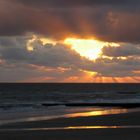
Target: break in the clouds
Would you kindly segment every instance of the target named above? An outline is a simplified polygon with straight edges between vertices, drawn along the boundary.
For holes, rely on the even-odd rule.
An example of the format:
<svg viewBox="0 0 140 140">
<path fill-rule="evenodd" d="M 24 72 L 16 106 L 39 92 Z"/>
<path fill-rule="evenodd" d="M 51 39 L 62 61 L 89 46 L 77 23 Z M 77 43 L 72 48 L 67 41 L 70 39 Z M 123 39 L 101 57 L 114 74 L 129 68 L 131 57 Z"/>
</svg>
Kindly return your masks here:
<svg viewBox="0 0 140 140">
<path fill-rule="evenodd" d="M 76 1 L 72 0 L 71 1 L 67 0 L 57 0 L 55 1 L 49 0 L 0 0 L 0 20 L 1 18 L 0 27 L 0 36 L 7 35 L 22 35 L 28 32 L 32 32 L 45 35 L 49 37 L 57 38 L 64 38 L 68 36 L 87 37 L 93 36 L 99 39 L 107 41 L 122 42 L 139 42 L 140 31 L 140 18 L 139 14 L 140 10 L 140 4 L 139 0 L 116 0 L 118 1 L 110 0 L 99 0 L 101 1 L 93 0 L 80 0 Z"/>
</svg>

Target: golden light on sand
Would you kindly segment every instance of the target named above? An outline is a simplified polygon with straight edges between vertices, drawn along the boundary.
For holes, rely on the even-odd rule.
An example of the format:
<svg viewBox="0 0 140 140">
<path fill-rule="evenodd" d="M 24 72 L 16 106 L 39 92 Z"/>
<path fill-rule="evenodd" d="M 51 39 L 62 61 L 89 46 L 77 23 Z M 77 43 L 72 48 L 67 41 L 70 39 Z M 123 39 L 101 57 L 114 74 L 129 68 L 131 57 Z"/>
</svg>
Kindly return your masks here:
<svg viewBox="0 0 140 140">
<path fill-rule="evenodd" d="M 116 109 L 112 109 L 100 110 L 94 111 L 84 112 L 78 113 L 68 114 L 64 116 L 67 117 L 72 117 L 70 118 L 77 117 L 83 117 L 98 116 L 106 115 L 119 114 L 126 113 L 130 110 L 126 109 L 118 109 L 114 108 Z"/>
<path fill-rule="evenodd" d="M 96 40 L 92 39 L 78 39 L 72 38 L 68 38 L 64 40 L 64 43 L 67 44 L 72 45 L 72 49 L 73 49 L 80 54 L 80 55 L 85 57 L 91 60 L 94 60 L 98 58 L 102 54 L 102 50 L 103 46 L 107 43 Z"/>
</svg>

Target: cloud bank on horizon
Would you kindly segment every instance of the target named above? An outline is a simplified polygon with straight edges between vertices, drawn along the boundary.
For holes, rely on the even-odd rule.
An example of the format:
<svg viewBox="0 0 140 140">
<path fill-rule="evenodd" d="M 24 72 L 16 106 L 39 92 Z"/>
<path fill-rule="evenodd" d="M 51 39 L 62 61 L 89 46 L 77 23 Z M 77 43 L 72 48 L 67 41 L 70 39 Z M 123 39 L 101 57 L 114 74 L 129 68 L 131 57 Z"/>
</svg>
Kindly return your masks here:
<svg viewBox="0 0 140 140">
<path fill-rule="evenodd" d="M 94 0 L 58 0 L 54 1 L 50 0 L 0 0 L 0 20 L 1 18 L 0 27 L 0 82 L 140 82 L 140 33 L 140 27 L 140 1 L 138 0 Z M 69 37 L 82 38 L 86 39 L 93 37 L 100 41 L 107 42 L 114 42 L 119 44 L 119 46 L 107 45 L 103 46 L 101 55 L 94 62 L 82 56 L 74 50 L 72 49 L 70 45 L 64 43 L 62 40 Z M 41 39 L 43 37 L 55 40 L 56 43 L 43 43 Z M 28 48 L 30 40 L 32 40 L 30 44 L 32 48 Z M 33 34 L 37 37 L 33 39 Z"/>
</svg>

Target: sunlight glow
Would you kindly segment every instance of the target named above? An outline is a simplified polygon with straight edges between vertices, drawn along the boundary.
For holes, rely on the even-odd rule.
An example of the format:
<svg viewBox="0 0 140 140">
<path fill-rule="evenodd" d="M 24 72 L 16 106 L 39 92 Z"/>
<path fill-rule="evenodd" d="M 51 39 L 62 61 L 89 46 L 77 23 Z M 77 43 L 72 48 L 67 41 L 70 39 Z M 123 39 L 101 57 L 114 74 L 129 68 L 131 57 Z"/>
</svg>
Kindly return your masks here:
<svg viewBox="0 0 140 140">
<path fill-rule="evenodd" d="M 37 36 L 35 35 L 34 34 L 30 40 L 28 40 L 26 47 L 27 51 L 31 52 L 35 50 L 34 49 L 33 43 L 36 39 L 37 41 Z"/>
<path fill-rule="evenodd" d="M 64 44 L 71 45 L 72 45 L 72 49 L 73 49 L 82 56 L 88 58 L 90 60 L 95 60 L 101 56 L 103 55 L 102 52 L 102 48 L 105 46 L 112 46 L 116 47 L 120 46 L 119 44 L 111 42 L 105 42 L 93 39 L 83 39 L 71 38 L 67 38 L 64 40 Z"/>
<path fill-rule="evenodd" d="M 53 40 L 48 38 L 42 37 L 40 37 L 41 42 L 42 40 L 43 45 L 47 44 L 51 44 L 55 45 L 56 43 L 57 42 Z"/>
<path fill-rule="evenodd" d="M 53 40 L 48 38 L 42 37 L 35 35 L 33 35 L 32 38 L 27 41 L 26 47 L 27 51 L 31 52 L 35 50 L 33 49 L 35 49 L 33 44 L 34 42 L 39 40 L 40 42 L 41 40 L 42 46 L 46 44 L 49 44 L 56 45 L 57 42 Z"/>
<path fill-rule="evenodd" d="M 102 51 L 101 51 L 103 47 L 105 44 L 104 42 L 99 41 L 92 39 L 78 39 L 72 38 L 68 38 L 64 40 L 64 43 L 67 44 L 72 45 L 72 49 L 73 49 L 80 54 L 80 55 L 85 57 L 91 60 L 94 60 L 101 56 Z"/>
</svg>

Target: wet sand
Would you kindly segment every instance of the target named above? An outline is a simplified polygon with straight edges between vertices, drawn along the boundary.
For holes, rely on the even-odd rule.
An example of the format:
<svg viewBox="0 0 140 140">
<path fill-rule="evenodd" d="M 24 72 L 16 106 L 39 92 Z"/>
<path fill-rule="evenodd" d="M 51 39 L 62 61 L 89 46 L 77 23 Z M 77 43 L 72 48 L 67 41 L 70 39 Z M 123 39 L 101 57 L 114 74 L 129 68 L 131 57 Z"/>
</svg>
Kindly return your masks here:
<svg viewBox="0 0 140 140">
<path fill-rule="evenodd" d="M 130 140 L 139 140 L 140 138 L 140 112 L 138 111 L 139 112 L 135 112 L 127 113 L 110 115 L 94 116 L 81 116 L 65 118 L 59 118 L 57 119 L 40 121 L 26 122 L 17 123 L 0 126 L 0 140 L 95 140 L 125 140 L 123 139 Z"/>
<path fill-rule="evenodd" d="M 139 140 L 140 138 L 140 129 L 91 129 L 93 130 L 89 129 L 91 130 L 63 130 L 45 131 L 24 131 L 16 132 L 18 131 L 12 132 L 6 132 L 0 133 L 0 139 L 3 140 L 126 140 Z"/>
</svg>

